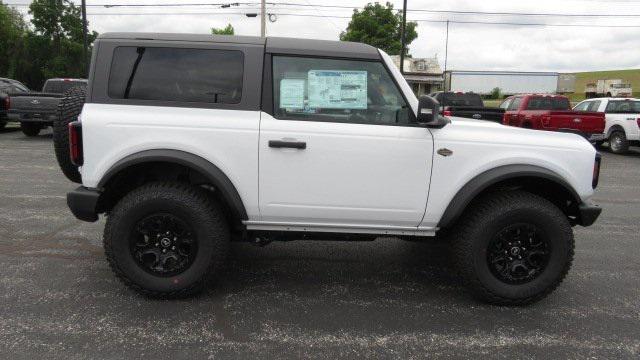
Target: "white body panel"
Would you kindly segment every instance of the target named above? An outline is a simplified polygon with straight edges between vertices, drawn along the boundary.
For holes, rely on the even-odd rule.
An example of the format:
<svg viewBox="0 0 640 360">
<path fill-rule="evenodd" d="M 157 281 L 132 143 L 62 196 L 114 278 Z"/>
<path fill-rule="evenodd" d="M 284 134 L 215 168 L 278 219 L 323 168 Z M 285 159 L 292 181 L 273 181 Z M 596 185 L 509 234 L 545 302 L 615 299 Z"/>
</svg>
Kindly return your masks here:
<svg viewBox="0 0 640 360">
<path fill-rule="evenodd" d="M 623 98 L 599 98 L 593 99 L 586 100 L 576 105 L 576 107 L 586 102 L 601 101 L 597 111 L 601 112 L 605 112 L 605 128 L 604 133 L 607 137 L 610 135 L 612 127 L 617 126 L 622 127 L 625 132 L 627 140 L 635 141 L 640 139 L 640 129 L 636 120 L 640 118 L 640 114 L 636 113 L 606 113 L 606 108 L 610 101 L 618 101 L 623 100 L 640 101 L 639 99 Z"/>
<path fill-rule="evenodd" d="M 225 173 L 236 188 L 244 204 L 250 218 L 258 218 L 258 156 L 257 149 L 260 113 L 256 111 L 219 110 L 190 108 L 95 104 L 85 104 L 81 116 L 83 136 L 84 165 L 81 169 L 83 185 L 90 188 L 96 187 L 104 175 L 115 163 L 129 155 L 147 150 L 168 149 L 184 151 L 201 157 L 209 161 Z"/>
<path fill-rule="evenodd" d="M 593 166 L 596 152 L 589 142 L 578 135 L 565 133 L 554 133 L 506 126 L 490 122 L 451 117 L 452 123 L 440 129 L 432 129 L 435 149 L 446 148 L 454 152 L 451 156 L 446 157 L 434 155 L 433 172 L 428 205 L 422 227 L 436 226 L 450 202 L 459 190 L 476 176 L 486 171 L 500 166 L 525 164 L 534 165 L 551 170 L 560 176 L 568 183 L 572 185 L 582 200 L 586 200 L 593 195 L 592 182 Z"/>
<path fill-rule="evenodd" d="M 428 194 L 433 146 L 431 133 L 426 128 L 305 121 L 278 120 L 263 112 L 260 133 L 260 208 L 263 222 L 288 222 L 308 224 L 326 223 L 348 225 L 418 226 L 423 216 Z M 304 150 L 281 148 L 269 148 L 269 140 L 304 141 L 308 146 Z"/>
</svg>

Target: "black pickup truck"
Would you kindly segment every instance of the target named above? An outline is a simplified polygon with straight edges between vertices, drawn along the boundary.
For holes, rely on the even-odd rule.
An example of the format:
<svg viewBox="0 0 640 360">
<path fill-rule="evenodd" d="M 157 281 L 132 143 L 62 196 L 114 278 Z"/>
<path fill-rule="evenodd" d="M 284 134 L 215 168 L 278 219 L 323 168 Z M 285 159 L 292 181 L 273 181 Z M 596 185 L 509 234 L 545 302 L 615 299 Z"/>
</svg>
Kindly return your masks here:
<svg viewBox="0 0 640 360">
<path fill-rule="evenodd" d="M 502 123 L 503 117 L 505 110 L 500 108 L 485 107 L 482 99 L 480 95 L 475 93 L 447 92 L 437 92 L 429 95 L 434 98 L 440 103 L 443 115 L 450 116 L 476 119 L 479 120 L 484 120 Z"/>
<path fill-rule="evenodd" d="M 76 87 L 87 87 L 87 79 L 54 78 L 46 81 L 44 85 L 41 93 L 32 92 L 19 94 L 11 94 L 10 99 L 10 106 L 8 110 L 8 120 L 13 121 L 20 122 L 21 129 L 26 136 L 36 136 L 44 128 L 48 126 L 52 126 L 55 119 L 58 104 L 63 95 L 68 89 Z"/>
<path fill-rule="evenodd" d="M 30 91 L 25 85 L 16 80 L 5 78 L 0 78 L 0 130 L 4 129 L 6 125 L 8 120 L 7 115 L 8 108 L 10 107 L 10 94 L 14 94 L 27 93 Z"/>
</svg>

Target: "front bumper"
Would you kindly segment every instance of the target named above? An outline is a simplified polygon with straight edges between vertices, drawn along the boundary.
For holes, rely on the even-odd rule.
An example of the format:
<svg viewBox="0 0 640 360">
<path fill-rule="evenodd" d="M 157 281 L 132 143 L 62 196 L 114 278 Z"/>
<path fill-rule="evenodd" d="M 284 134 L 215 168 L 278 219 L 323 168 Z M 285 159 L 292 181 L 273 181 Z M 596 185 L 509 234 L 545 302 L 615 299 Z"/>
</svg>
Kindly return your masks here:
<svg viewBox="0 0 640 360">
<path fill-rule="evenodd" d="M 74 216 L 81 220 L 89 222 L 94 222 L 98 220 L 97 205 L 101 192 L 97 190 L 88 188 L 81 186 L 72 191 L 67 194 L 67 204 Z"/>
<path fill-rule="evenodd" d="M 592 225 L 597 219 L 602 212 L 602 208 L 592 203 L 588 202 L 587 203 L 583 203 L 579 205 L 578 209 L 579 211 L 579 215 L 578 224 L 586 227 Z"/>
</svg>

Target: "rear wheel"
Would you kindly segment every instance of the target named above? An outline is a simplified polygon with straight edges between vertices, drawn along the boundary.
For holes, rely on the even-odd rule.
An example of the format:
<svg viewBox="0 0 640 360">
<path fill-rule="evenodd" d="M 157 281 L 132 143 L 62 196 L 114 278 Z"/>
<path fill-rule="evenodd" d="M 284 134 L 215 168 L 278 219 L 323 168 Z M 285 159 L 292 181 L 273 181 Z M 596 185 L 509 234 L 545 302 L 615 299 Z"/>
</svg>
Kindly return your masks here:
<svg viewBox="0 0 640 360">
<path fill-rule="evenodd" d="M 42 128 L 42 125 L 38 123 L 26 122 L 21 122 L 20 125 L 21 129 L 25 136 L 32 137 L 38 136 Z"/>
<path fill-rule="evenodd" d="M 68 126 L 69 123 L 77 120 L 80 114 L 86 98 L 86 90 L 80 87 L 76 87 L 69 90 L 65 93 L 58 106 L 57 113 L 58 116 L 53 125 L 53 136 L 54 150 L 57 161 L 63 173 L 70 181 L 78 183 L 82 182 L 78 167 L 71 162 L 69 151 Z"/>
<path fill-rule="evenodd" d="M 616 154 L 623 154 L 627 152 L 629 147 L 629 143 L 626 137 L 625 131 L 617 130 L 612 132 L 609 138 L 609 147 L 611 151 Z"/>
<path fill-rule="evenodd" d="M 219 206 L 210 199 L 204 190 L 193 186 L 179 183 L 162 183 L 148 184 L 133 191 L 127 195 L 116 205 L 107 219 L 104 236 L 104 247 L 109 264 L 115 273 L 126 285 L 143 294 L 155 297 L 179 297 L 192 294 L 202 289 L 208 275 L 218 272 L 225 259 L 230 239 L 229 230 L 224 215 Z"/>
<path fill-rule="evenodd" d="M 516 191 L 488 194 L 472 205 L 452 233 L 451 239 L 456 263 L 463 278 L 474 296 L 491 303 L 505 305 L 519 305 L 531 303 L 542 299 L 554 290 L 565 277 L 571 265 L 574 252 L 574 241 L 571 227 L 566 217 L 556 206 L 545 199 L 526 192 Z"/>
</svg>

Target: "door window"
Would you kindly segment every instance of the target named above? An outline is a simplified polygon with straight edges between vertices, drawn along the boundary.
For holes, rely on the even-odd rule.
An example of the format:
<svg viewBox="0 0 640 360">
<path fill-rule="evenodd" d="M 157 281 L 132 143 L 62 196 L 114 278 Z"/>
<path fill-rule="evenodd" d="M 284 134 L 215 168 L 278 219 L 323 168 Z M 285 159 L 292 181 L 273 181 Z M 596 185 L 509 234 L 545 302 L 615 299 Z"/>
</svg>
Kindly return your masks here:
<svg viewBox="0 0 640 360">
<path fill-rule="evenodd" d="M 499 107 L 502 109 L 507 110 L 510 106 L 513 100 L 514 99 L 510 98 L 503 101 Z"/>
<path fill-rule="evenodd" d="M 591 104 L 591 102 L 583 102 L 579 104 L 572 110 L 577 111 L 587 111 Z"/>
<path fill-rule="evenodd" d="M 622 101 L 610 101 L 607 106 L 606 113 L 640 113 L 640 101 L 620 100 Z"/>
<path fill-rule="evenodd" d="M 280 119 L 387 125 L 407 125 L 412 118 L 410 109 L 401 93 L 381 62 L 313 58 L 273 56 L 273 73 L 274 117 Z"/>
<path fill-rule="evenodd" d="M 597 112 L 600 106 L 601 102 L 602 101 L 596 100 L 598 101 L 593 101 L 591 102 L 589 107 L 588 107 L 587 111 L 596 112 Z"/>
<path fill-rule="evenodd" d="M 522 99 L 521 97 L 515 97 L 512 102 L 509 106 L 507 110 L 512 111 L 517 111 L 520 107 L 520 106 Z"/>
</svg>

